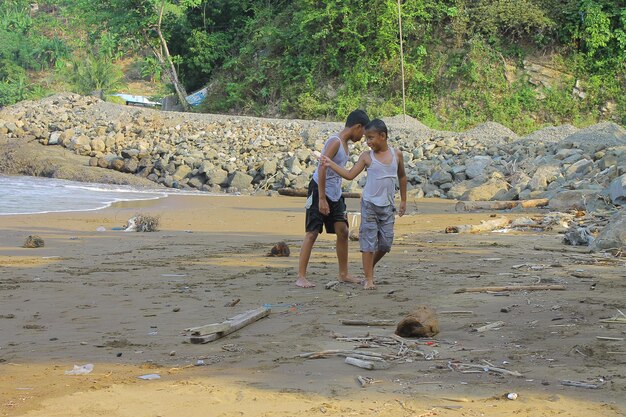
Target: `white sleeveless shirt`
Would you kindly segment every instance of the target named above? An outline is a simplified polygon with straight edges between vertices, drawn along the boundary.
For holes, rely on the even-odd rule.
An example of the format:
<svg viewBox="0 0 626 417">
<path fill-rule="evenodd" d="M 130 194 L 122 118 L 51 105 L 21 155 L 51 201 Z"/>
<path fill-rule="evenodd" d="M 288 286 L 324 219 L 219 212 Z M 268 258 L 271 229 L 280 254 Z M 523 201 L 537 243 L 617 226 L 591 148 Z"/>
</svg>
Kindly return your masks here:
<svg viewBox="0 0 626 417">
<path fill-rule="evenodd" d="M 335 202 L 339 200 L 342 194 L 342 177 L 330 168 L 327 168 L 326 173 L 325 193 L 327 198 Z M 344 168 L 348 160 L 348 154 L 344 148 L 343 144 L 338 136 L 335 135 L 328 138 L 321 153 L 324 154 L 329 146 L 336 140 L 340 142 L 340 145 L 338 151 L 332 159 L 336 164 Z M 313 175 L 313 179 L 319 186 L 319 164 Z"/>
<path fill-rule="evenodd" d="M 394 204 L 396 185 L 398 179 L 397 175 L 398 165 L 396 154 L 394 148 L 389 148 L 392 154 L 392 161 L 388 164 L 384 164 L 378 161 L 374 156 L 374 151 L 370 149 L 371 164 L 367 169 L 367 175 L 366 184 L 364 188 L 362 197 L 364 200 L 381 207 L 392 205 Z"/>
</svg>

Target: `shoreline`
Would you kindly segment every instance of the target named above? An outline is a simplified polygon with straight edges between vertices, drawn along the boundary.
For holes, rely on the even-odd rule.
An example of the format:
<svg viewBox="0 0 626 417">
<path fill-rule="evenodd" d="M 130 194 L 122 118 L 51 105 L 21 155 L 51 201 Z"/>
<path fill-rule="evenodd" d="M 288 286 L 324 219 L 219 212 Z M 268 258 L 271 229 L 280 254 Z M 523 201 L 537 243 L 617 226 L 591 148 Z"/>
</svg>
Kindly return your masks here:
<svg viewBox="0 0 626 417">
<path fill-rule="evenodd" d="M 0 397 L 0 416 L 53 416 L 206 415 L 207 408 L 223 415 L 273 415 L 277 416 L 362 415 L 474 415 L 617 416 L 624 413 L 624 358 L 606 353 L 620 350 L 620 342 L 598 342 L 595 336 L 616 336 L 622 330 L 616 325 L 598 326 L 599 319 L 623 307 L 623 266 L 619 259 L 612 261 L 588 255 L 534 250 L 534 246 L 558 246 L 561 236 L 554 232 L 446 235 L 443 231 L 450 224 L 478 223 L 494 214 L 510 216 L 538 215 L 542 212 L 456 213 L 451 200 L 409 200 L 407 216 L 397 219 L 395 245 L 376 270 L 379 289 L 371 293 L 348 283 L 326 290 L 324 284 L 336 278 L 337 269 L 333 236 L 322 234 L 314 247 L 308 276 L 318 287 L 304 290 L 295 286 L 299 246 L 304 235 L 304 197 L 218 196 L 205 201 L 194 195 L 121 203 L 98 211 L 0 216 Z M 432 345 L 420 341 L 419 350 L 438 353 L 434 360 L 399 361 L 386 370 L 369 371 L 346 365 L 341 357 L 312 360 L 297 358 L 301 353 L 335 349 L 355 349 L 355 344 L 337 339 L 338 333 L 348 337 L 394 333 L 391 327 L 343 326 L 340 319 L 400 319 L 417 304 L 432 304 L 438 311 L 469 310 L 470 316 L 439 315 L 441 331 Z M 183 329 L 216 322 L 264 304 L 288 304 L 292 309 L 275 309 L 269 316 L 215 342 L 199 345 L 188 343 Z M 502 297 L 483 293 L 453 294 L 456 287 L 534 283 L 538 276 L 542 282 L 565 283 L 568 291 L 514 292 Z M 161 231 L 149 233 L 110 231 L 140 211 L 161 217 Z M 448 364 L 486 362 L 524 374 L 522 379 L 481 370 L 464 374 Z M 292 256 L 280 259 L 265 256 L 278 240 L 288 243 Z M 573 380 L 599 383 L 600 376 L 606 381 L 596 390 L 562 386 L 560 380 Z M 355 275 L 361 272 L 358 244 L 350 241 L 349 268 Z M 44 248 L 22 249 L 23 238 L 36 233 L 45 240 Z M 96 364 L 91 375 L 67 376 L 64 371 L 86 363 Z M 506 325 L 480 334 L 470 330 L 501 319 Z M 159 372 L 159 381 L 141 381 L 137 376 Z M 374 383 L 361 388 L 355 376 L 371 377 Z M 358 199 L 347 199 L 349 211 L 358 211 Z M 502 399 L 508 391 L 520 394 L 516 401 Z M 592 278 L 575 278 L 581 269 Z M 235 307 L 225 307 L 233 299 L 241 299 Z M 97 233 L 100 224 L 108 230 Z"/>
</svg>

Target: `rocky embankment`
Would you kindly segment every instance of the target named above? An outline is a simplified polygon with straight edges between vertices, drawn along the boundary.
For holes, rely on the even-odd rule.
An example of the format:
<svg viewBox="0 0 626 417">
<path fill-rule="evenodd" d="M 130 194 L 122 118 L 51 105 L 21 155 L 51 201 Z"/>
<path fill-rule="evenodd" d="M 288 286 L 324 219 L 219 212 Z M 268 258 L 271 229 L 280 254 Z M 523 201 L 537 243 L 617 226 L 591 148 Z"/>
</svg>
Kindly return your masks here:
<svg viewBox="0 0 626 417">
<path fill-rule="evenodd" d="M 96 98 L 63 93 L 35 102 L 23 102 L 0 110 L 0 142 L 5 148 L 0 171 L 7 174 L 45 175 L 77 180 L 139 184 L 156 183 L 169 187 L 217 192 L 268 192 L 282 188 L 305 188 L 315 167 L 325 139 L 343 127 L 341 123 L 253 118 L 236 116 L 165 112 L 106 103 Z M 554 210 L 593 210 L 624 205 L 626 201 L 626 129 L 612 123 L 601 123 L 581 130 L 569 125 L 544 128 L 522 138 L 498 123 L 485 123 L 462 133 L 432 130 L 410 117 L 397 116 L 384 119 L 390 130 L 390 145 L 403 151 L 411 196 L 451 198 L 466 201 L 549 199 L 549 207 Z M 346 191 L 359 191 L 365 180 L 362 174 L 356 181 L 344 183 Z M 352 157 L 353 162 L 367 146 L 363 141 L 353 146 Z M 38 151 L 19 156 L 19 150 L 36 144 Z M 56 159 L 37 164 L 38 159 L 51 154 L 57 155 Z M 103 168 L 84 171 L 84 165 Z"/>
</svg>

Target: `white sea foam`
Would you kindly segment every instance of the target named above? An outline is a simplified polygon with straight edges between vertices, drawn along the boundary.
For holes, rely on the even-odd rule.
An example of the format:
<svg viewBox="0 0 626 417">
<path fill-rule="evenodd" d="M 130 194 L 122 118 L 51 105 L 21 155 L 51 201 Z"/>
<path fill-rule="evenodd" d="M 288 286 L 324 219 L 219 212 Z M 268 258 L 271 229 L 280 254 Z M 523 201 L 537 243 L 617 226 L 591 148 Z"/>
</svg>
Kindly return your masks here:
<svg viewBox="0 0 626 417">
<path fill-rule="evenodd" d="M 141 200 L 149 200 L 162 198 L 173 192 L 154 189 L 145 189 L 129 186 L 89 183 L 83 183 L 57 179 L 22 176 L 0 176 L 0 215 L 79 211 L 86 211 L 97 210 L 108 207 L 115 202 Z"/>
</svg>

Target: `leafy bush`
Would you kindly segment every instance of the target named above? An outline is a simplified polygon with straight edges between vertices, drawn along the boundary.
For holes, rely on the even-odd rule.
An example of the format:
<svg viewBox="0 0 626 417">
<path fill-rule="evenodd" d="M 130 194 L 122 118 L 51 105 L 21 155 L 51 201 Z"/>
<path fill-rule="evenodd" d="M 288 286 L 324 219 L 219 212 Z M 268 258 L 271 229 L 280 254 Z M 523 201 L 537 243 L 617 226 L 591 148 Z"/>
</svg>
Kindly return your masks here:
<svg viewBox="0 0 626 417">
<path fill-rule="evenodd" d="M 75 56 L 65 62 L 65 65 L 60 68 L 59 72 L 62 78 L 73 88 L 75 92 L 83 94 L 89 94 L 94 91 L 101 90 L 106 93 L 118 88 L 122 84 L 123 75 L 122 70 L 112 62 L 110 58 L 104 55 L 97 55 L 89 54 L 86 56 Z"/>
</svg>

